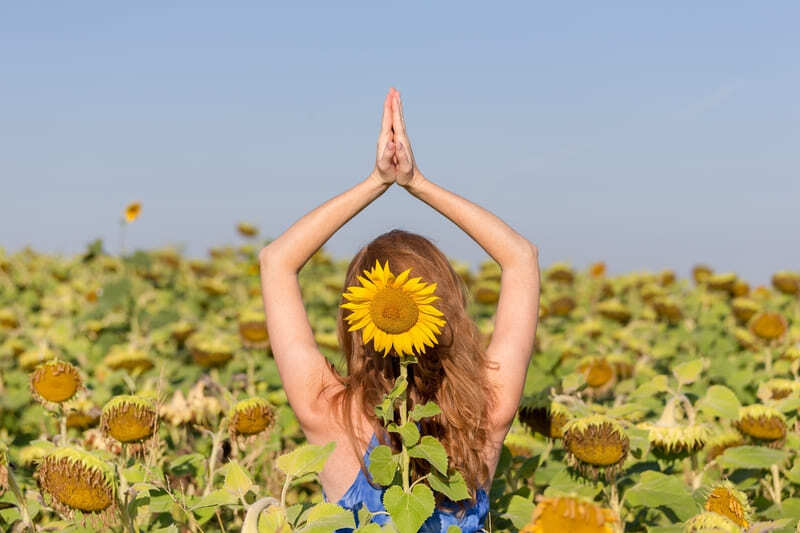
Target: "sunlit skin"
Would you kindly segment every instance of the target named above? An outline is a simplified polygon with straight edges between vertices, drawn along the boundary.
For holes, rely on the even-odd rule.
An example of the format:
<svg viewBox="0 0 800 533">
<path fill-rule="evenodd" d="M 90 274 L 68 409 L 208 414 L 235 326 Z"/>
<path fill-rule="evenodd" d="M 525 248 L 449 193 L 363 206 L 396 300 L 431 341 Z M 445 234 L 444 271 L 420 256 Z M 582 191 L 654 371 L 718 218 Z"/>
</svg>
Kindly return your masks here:
<svg viewBox="0 0 800 533">
<path fill-rule="evenodd" d="M 287 397 L 309 442 L 320 445 L 334 440 L 338 445 L 319 477 L 329 501 L 338 501 L 356 477 L 363 450 L 351 449 L 342 420 L 337 420 L 330 396 L 340 390 L 332 369 L 318 348 L 302 300 L 297 274 L 314 253 L 340 228 L 395 183 L 460 227 L 501 266 L 502 274 L 493 335 L 487 350 L 489 366 L 487 373 L 491 385 L 496 389 L 498 401 L 490 411 L 490 437 L 486 450 L 492 478 L 503 442 L 513 420 L 521 397 L 532 350 L 538 317 L 539 283 L 538 251 L 535 246 L 492 213 L 430 181 L 418 170 L 407 133 L 400 93 L 392 87 L 386 94 L 377 145 L 375 167 L 365 179 L 306 214 L 260 252 L 259 257 L 263 299 L 270 342 Z M 366 413 L 354 421 L 364 441 L 369 440 L 372 430 Z"/>
</svg>

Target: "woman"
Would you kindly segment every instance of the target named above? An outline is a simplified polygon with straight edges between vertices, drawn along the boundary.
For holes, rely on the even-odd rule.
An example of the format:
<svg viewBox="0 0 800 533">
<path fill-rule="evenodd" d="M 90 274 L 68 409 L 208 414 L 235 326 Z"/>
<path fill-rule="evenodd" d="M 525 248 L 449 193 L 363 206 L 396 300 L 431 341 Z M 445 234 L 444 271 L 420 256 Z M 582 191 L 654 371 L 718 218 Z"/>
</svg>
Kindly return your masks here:
<svg viewBox="0 0 800 533">
<path fill-rule="evenodd" d="M 261 281 L 268 331 L 275 360 L 290 404 L 308 441 L 313 444 L 338 443 L 320 476 L 326 499 L 354 510 L 365 504 L 371 511 L 382 511 L 381 488 L 370 484 L 365 462 L 378 440 L 389 441 L 373 409 L 391 388 L 398 373 L 397 346 L 385 346 L 386 335 L 378 340 L 375 327 L 358 329 L 343 322 L 349 315 L 344 297 L 338 315 L 339 341 L 347 360 L 347 376 L 339 376 L 318 349 L 302 303 L 297 274 L 309 258 L 343 225 L 395 183 L 443 214 L 473 238 L 502 267 L 501 287 L 491 342 L 484 351 L 476 326 L 465 313 L 467 290 L 440 250 L 422 236 L 396 230 L 380 236 L 357 252 L 348 269 L 344 287 L 356 286 L 366 270 L 385 264 L 394 275 L 407 271 L 435 288 L 437 314 L 443 327 L 427 327 L 436 342 L 415 343 L 424 349 L 410 375 L 408 393 L 410 406 L 435 400 L 443 413 L 420 423 L 421 434 L 431 434 L 443 443 L 452 464 L 465 478 L 473 499 L 456 509 L 451 502 L 438 502 L 436 511 L 420 531 L 446 531 L 449 524 L 459 525 L 465 533 L 482 529 L 488 510 L 487 496 L 505 437 L 513 421 L 522 392 L 533 346 L 538 314 L 539 284 L 538 253 L 536 247 L 490 212 L 428 180 L 417 168 L 407 134 L 399 91 L 391 88 L 385 99 L 375 167 L 366 179 L 308 213 L 260 252 Z M 412 482 L 424 473 L 424 464 L 412 464 Z M 374 516 L 377 522 L 386 522 L 386 514 Z"/>
</svg>

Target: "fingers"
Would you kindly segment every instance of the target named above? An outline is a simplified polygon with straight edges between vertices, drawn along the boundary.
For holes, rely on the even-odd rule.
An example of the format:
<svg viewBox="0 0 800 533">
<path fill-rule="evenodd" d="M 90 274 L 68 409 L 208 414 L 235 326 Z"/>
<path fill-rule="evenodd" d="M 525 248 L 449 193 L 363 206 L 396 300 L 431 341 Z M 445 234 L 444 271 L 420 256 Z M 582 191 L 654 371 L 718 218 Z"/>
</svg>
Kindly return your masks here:
<svg viewBox="0 0 800 533">
<path fill-rule="evenodd" d="M 393 118 L 393 89 L 390 89 L 385 98 L 382 118 L 380 135 L 385 136 L 391 133 Z"/>
<path fill-rule="evenodd" d="M 402 115 L 402 105 L 400 99 L 399 93 L 395 92 L 393 95 L 393 104 L 392 108 L 393 114 L 393 128 L 395 133 L 401 135 L 405 135 L 405 124 Z"/>
<path fill-rule="evenodd" d="M 380 162 L 383 168 L 386 168 L 392 165 L 395 155 L 396 147 L 394 141 L 389 141 L 385 146 L 380 158 Z"/>
</svg>

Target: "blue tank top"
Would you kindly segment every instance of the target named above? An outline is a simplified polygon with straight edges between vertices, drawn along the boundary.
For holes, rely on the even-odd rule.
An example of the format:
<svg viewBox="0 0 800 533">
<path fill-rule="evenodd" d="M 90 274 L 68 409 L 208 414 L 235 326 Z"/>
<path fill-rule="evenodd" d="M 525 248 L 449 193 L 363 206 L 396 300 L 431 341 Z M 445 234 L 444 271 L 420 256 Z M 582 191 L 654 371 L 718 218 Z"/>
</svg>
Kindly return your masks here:
<svg viewBox="0 0 800 533">
<path fill-rule="evenodd" d="M 445 533 L 450 526 L 455 525 L 461 528 L 462 533 L 476 533 L 482 530 L 489 508 L 488 496 L 485 490 L 481 488 L 476 492 L 476 501 L 473 506 L 466 509 L 460 518 L 453 513 L 435 508 L 433 515 L 428 518 L 420 529 L 418 533 Z M 382 499 L 385 488 L 375 488 L 368 481 L 363 471 L 359 470 L 353 483 L 338 502 L 341 507 L 352 510 L 355 518 L 356 526 L 359 526 L 357 513 L 363 504 L 373 513 L 386 510 L 383 504 Z M 378 440 L 374 432 L 364 456 L 365 465 L 369 466 L 369 454 L 378 444 Z M 373 517 L 372 521 L 384 526 L 391 518 L 386 514 L 380 514 Z M 352 533 L 352 529 L 338 529 L 335 533 Z M 323 489 L 323 498 L 327 500 Z"/>
</svg>

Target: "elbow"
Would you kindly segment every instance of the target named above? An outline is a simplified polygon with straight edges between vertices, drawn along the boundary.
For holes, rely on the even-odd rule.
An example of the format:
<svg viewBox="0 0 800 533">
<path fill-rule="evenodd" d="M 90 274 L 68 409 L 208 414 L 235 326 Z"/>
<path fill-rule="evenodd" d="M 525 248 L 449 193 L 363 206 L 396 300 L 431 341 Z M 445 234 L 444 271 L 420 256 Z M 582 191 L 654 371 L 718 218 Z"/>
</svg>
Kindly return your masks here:
<svg viewBox="0 0 800 533">
<path fill-rule="evenodd" d="M 532 266 L 538 268 L 538 260 L 539 254 L 538 247 L 525 238 L 522 238 L 522 242 L 519 249 L 518 264 Z"/>
<path fill-rule="evenodd" d="M 281 264 L 280 254 L 273 244 L 269 244 L 261 249 L 258 254 L 259 264 L 262 271 L 268 267 L 273 270 L 276 265 Z"/>
</svg>

